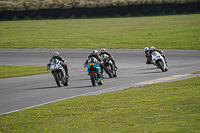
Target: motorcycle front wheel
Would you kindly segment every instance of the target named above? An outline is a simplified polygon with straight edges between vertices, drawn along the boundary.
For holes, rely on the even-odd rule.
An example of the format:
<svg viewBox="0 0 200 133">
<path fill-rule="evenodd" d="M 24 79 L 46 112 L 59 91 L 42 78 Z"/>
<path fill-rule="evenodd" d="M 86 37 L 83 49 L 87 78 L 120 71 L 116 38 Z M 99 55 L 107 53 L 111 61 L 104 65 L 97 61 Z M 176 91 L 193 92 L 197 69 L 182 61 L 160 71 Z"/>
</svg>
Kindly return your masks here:
<svg viewBox="0 0 200 133">
<path fill-rule="evenodd" d="M 105 69 L 105 71 L 109 76 L 111 79 L 113 76 L 113 75 L 109 66 L 106 66 Z"/>
<path fill-rule="evenodd" d="M 90 76 L 92 84 L 93 86 L 97 85 L 95 83 L 95 73 L 93 72 L 91 72 L 91 78 Z"/>
<path fill-rule="evenodd" d="M 162 61 L 158 61 L 157 64 L 160 69 L 164 72 L 165 72 L 164 67 L 164 65 Z"/>
<path fill-rule="evenodd" d="M 56 83 L 58 87 L 61 87 L 61 82 L 59 78 L 59 74 L 57 73 L 55 73 L 54 76 Z"/>
</svg>

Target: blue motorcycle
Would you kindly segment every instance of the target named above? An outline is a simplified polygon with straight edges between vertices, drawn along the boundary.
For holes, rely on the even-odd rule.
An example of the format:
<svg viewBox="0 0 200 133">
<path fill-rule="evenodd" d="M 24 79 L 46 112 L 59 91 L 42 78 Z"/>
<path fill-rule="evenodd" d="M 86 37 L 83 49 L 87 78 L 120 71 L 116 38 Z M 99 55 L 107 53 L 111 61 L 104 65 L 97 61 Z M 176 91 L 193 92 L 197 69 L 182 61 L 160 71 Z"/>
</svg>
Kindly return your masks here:
<svg viewBox="0 0 200 133">
<path fill-rule="evenodd" d="M 91 57 L 88 62 L 87 68 L 88 72 L 88 73 L 90 76 L 91 81 L 93 86 L 97 85 L 96 84 L 97 82 L 98 85 L 102 85 L 103 84 L 103 80 L 101 74 L 101 69 L 97 59 L 93 57 Z"/>
</svg>

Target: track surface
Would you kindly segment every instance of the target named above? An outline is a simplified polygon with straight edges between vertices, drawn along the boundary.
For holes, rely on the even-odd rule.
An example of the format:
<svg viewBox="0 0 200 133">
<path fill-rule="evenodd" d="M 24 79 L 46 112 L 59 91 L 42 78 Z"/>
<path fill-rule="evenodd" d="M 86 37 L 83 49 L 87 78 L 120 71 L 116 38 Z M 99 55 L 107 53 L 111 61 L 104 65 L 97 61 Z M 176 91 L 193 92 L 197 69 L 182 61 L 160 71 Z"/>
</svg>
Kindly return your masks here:
<svg viewBox="0 0 200 133">
<path fill-rule="evenodd" d="M 86 70 L 83 66 L 87 56 L 92 52 L 92 49 L 0 49 L 0 65 L 15 65 L 38 66 L 45 66 L 49 61 L 54 51 L 58 51 L 67 61 L 70 68 L 70 86 L 57 87 L 55 81 L 50 73 L 31 76 L 18 77 L 14 78 L 0 79 L 0 114 L 8 113 L 13 111 L 36 106 L 58 100 L 79 96 L 91 94 L 96 94 L 104 92 L 127 88 L 134 84 L 151 80 L 168 77 L 175 75 L 179 75 L 187 73 L 199 71 L 200 69 L 200 51 L 192 50 L 164 50 L 168 63 L 169 72 L 163 72 L 159 69 L 152 65 L 145 65 L 146 60 L 143 50 L 123 49 L 111 49 L 109 50 L 115 58 L 116 63 L 118 67 L 118 77 L 110 79 L 105 73 L 104 85 L 93 87 L 90 80 Z"/>
</svg>

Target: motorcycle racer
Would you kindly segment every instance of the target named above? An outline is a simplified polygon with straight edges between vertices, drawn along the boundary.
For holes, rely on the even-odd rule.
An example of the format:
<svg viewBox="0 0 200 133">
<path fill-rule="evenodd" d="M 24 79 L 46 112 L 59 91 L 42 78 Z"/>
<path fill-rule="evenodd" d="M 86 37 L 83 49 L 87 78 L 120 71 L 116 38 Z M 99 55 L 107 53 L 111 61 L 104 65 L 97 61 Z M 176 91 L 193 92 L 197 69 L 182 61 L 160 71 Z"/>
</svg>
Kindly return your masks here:
<svg viewBox="0 0 200 133">
<path fill-rule="evenodd" d="M 163 57 L 165 61 L 165 62 L 167 66 L 167 62 L 164 54 L 163 51 L 157 49 L 153 46 L 151 46 L 150 49 L 149 53 L 150 57 L 150 61 L 152 57 L 151 55 L 153 51 L 156 51 L 160 53 Z"/>
<path fill-rule="evenodd" d="M 86 67 L 90 58 L 93 57 L 97 59 L 101 68 L 101 72 L 103 67 L 101 63 L 102 61 L 102 60 L 98 54 L 98 51 L 97 50 L 93 50 L 92 52 L 87 58 L 84 64 L 84 67 Z M 101 76 L 100 74 L 99 76 Z M 99 73 L 98 72 L 98 74 L 99 74 Z"/>
<path fill-rule="evenodd" d="M 100 51 L 99 57 L 100 56 L 103 54 L 105 54 L 109 56 L 111 61 L 112 61 L 115 68 L 116 70 L 117 68 L 117 66 L 116 66 L 114 58 L 111 54 L 110 52 L 109 54 L 108 50 L 107 52 L 105 48 L 102 48 Z"/>
<path fill-rule="evenodd" d="M 149 47 L 145 47 L 144 49 L 145 53 L 145 57 L 147 58 L 146 64 L 152 64 L 151 61 L 150 56 L 150 52 Z"/>
<path fill-rule="evenodd" d="M 88 63 L 88 61 L 91 57 L 95 57 L 100 63 L 102 60 L 100 57 L 99 55 L 98 57 L 98 51 L 97 50 L 93 50 L 92 52 L 87 58 L 84 64 L 84 66 L 85 68 Z"/>
<path fill-rule="evenodd" d="M 55 58 L 62 62 L 62 65 L 65 70 L 67 76 L 69 77 L 70 75 L 69 76 L 67 66 L 67 62 L 58 52 L 54 52 L 53 55 L 53 56 L 50 60 L 51 63 L 52 61 L 52 59 Z M 50 63 L 46 65 L 48 66 L 48 69 L 50 64 Z"/>
</svg>

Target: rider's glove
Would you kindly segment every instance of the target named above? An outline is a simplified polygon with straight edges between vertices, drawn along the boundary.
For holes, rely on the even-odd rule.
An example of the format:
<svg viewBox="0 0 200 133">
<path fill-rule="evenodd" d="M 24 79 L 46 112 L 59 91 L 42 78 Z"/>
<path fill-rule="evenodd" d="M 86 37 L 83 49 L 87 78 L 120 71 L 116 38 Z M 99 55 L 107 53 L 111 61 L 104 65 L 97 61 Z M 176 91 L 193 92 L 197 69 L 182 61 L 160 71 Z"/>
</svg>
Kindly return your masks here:
<svg viewBox="0 0 200 133">
<path fill-rule="evenodd" d="M 84 63 L 84 69 L 86 67 L 86 63 Z"/>
<path fill-rule="evenodd" d="M 59 63 L 63 66 L 64 66 L 64 63 L 62 62 Z"/>
<path fill-rule="evenodd" d="M 47 64 L 46 66 L 47 68 L 47 72 L 50 68 L 50 64 Z"/>
<path fill-rule="evenodd" d="M 105 63 L 102 61 L 101 60 L 100 65 L 103 65 Z"/>
</svg>

